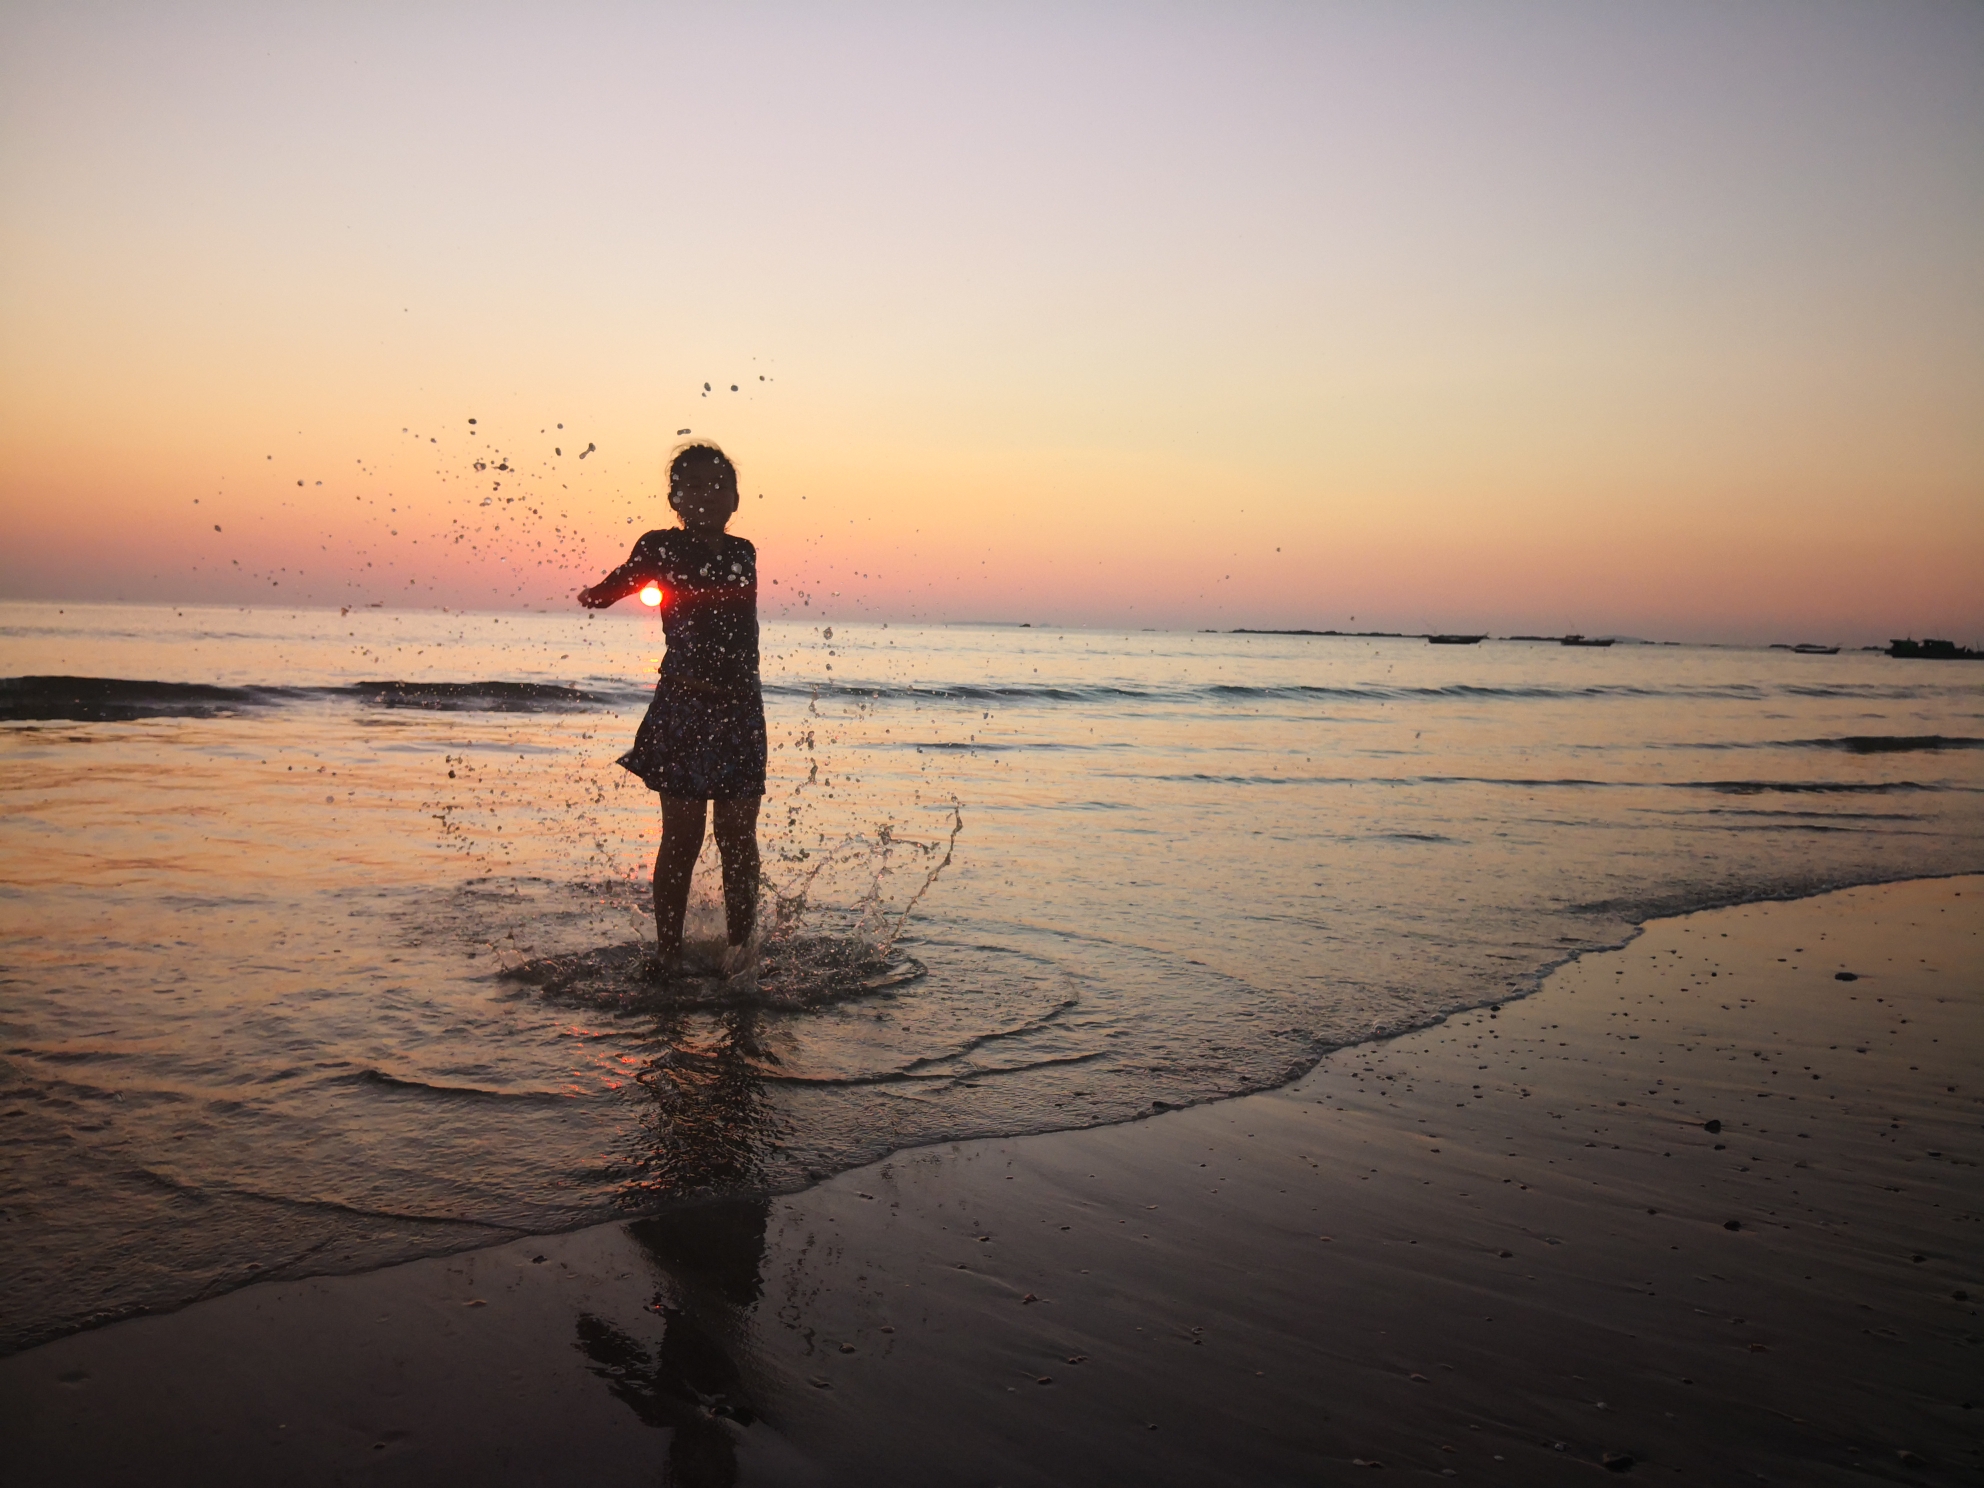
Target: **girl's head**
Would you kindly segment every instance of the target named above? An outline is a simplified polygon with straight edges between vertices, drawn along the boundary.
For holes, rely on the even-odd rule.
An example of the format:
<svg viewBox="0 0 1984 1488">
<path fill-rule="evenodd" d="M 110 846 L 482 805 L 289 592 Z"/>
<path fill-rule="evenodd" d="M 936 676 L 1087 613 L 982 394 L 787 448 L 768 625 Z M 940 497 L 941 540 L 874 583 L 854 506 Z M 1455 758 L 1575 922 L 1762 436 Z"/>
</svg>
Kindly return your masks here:
<svg viewBox="0 0 1984 1488">
<path fill-rule="evenodd" d="M 714 444 L 698 442 L 680 447 L 669 464 L 669 503 L 689 531 L 709 533 L 720 532 L 739 505 L 736 471 L 730 459 Z"/>
</svg>

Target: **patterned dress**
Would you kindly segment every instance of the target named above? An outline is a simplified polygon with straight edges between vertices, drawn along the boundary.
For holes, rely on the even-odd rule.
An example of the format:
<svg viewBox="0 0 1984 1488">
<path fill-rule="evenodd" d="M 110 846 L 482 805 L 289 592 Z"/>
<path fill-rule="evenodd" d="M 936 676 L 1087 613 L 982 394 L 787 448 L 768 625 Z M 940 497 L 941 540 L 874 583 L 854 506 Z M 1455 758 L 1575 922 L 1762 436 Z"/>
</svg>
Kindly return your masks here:
<svg viewBox="0 0 1984 1488">
<path fill-rule="evenodd" d="M 630 594 L 652 582 L 659 587 L 666 647 L 656 691 L 631 747 L 617 762 L 662 795 L 693 800 L 731 800 L 764 795 L 768 743 L 760 689 L 755 550 L 750 541 L 724 533 L 714 548 L 682 529 L 648 531 L 636 544 L 629 559 L 599 586 Z"/>
</svg>

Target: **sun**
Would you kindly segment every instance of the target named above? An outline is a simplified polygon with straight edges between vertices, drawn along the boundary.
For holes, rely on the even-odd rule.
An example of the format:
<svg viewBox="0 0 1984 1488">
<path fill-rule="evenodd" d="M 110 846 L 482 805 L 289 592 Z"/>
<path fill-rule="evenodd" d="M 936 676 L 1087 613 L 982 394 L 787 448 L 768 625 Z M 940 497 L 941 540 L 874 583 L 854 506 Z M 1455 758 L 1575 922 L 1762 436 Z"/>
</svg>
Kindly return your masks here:
<svg viewBox="0 0 1984 1488">
<path fill-rule="evenodd" d="M 657 584 L 651 582 L 639 592 L 639 598 L 644 605 L 651 607 L 657 607 L 662 603 L 663 595 L 661 590 Z"/>
</svg>

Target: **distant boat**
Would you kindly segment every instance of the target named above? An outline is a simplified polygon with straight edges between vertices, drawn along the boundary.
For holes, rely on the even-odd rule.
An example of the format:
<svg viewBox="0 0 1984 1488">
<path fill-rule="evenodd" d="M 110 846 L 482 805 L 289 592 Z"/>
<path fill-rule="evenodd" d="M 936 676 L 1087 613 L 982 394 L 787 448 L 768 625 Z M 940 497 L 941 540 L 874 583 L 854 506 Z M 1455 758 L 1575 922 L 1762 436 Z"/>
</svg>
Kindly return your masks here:
<svg viewBox="0 0 1984 1488">
<path fill-rule="evenodd" d="M 1946 639 L 1925 639 L 1919 642 L 1912 639 L 1893 639 L 1886 653 L 1891 657 L 1915 659 L 1984 659 L 1984 652 L 1957 645 Z"/>
<path fill-rule="evenodd" d="M 1801 643 L 1789 648 L 1796 654 L 1807 655 L 1833 655 L 1838 653 L 1840 649 L 1838 645 L 1829 646 L 1812 643 Z"/>
<path fill-rule="evenodd" d="M 1561 645 L 1576 647 L 1611 647 L 1614 643 L 1614 638 L 1589 638 L 1580 634 L 1564 635 L 1561 639 Z"/>
<path fill-rule="evenodd" d="M 1426 636 L 1429 643 L 1437 645 L 1470 645 L 1477 644 L 1486 638 L 1484 634 L 1465 635 L 1459 634 L 1440 634 Z"/>
</svg>

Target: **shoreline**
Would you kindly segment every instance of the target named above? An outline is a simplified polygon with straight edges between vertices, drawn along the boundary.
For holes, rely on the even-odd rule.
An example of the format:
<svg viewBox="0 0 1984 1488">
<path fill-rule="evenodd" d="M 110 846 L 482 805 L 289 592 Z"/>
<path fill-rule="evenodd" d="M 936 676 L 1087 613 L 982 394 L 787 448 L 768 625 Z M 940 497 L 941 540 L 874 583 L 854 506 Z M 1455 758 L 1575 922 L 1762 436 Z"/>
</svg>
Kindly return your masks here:
<svg viewBox="0 0 1984 1488">
<path fill-rule="evenodd" d="M 1629 1454 L 1641 1470 L 1833 1482 L 1874 1474 L 1928 1482 L 1975 1469 L 1962 1394 L 1980 1278 L 1977 1090 L 1964 1088 L 1984 1048 L 1976 939 L 1984 878 L 1908 879 L 1650 920 L 1618 949 L 1576 952 L 1527 991 L 1382 1040 L 1337 1048 L 1290 1085 L 1111 1125 L 916 1148 L 767 1201 L 728 1201 L 353 1274 L 259 1283 L 183 1310 L 95 1327 L 0 1360 L 0 1420 L 23 1463 L 62 1464 L 70 1481 L 116 1481 L 172 1442 L 190 1481 L 407 1481 L 443 1469 L 523 1482 L 555 1461 L 613 1481 L 651 1480 L 664 1457 L 682 1481 L 1062 1481 L 1078 1475 L 1166 1481 L 1284 1481 L 1374 1462 L 1485 1481 L 1558 1481 Z M 1878 1032 L 1891 997 L 1909 1003 L 1908 1025 Z M 1838 969 L 1807 964 L 1822 933 Z M 1894 1049 L 1933 1039 L 1909 1069 Z"/>
</svg>

